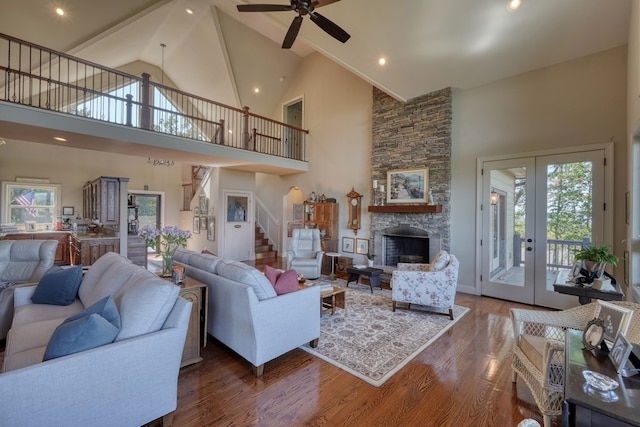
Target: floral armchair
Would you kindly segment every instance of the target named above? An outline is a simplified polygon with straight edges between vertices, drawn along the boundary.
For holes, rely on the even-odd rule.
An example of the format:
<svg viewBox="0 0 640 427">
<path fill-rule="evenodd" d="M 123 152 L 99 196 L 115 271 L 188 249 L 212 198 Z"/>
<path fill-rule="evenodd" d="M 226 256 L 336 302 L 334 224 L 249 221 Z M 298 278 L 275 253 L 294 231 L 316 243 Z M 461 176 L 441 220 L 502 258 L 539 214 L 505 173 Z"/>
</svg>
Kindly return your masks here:
<svg viewBox="0 0 640 427">
<path fill-rule="evenodd" d="M 408 303 L 407 308 L 414 304 L 437 308 L 448 309 L 449 318 L 453 319 L 453 311 L 459 267 L 459 262 L 455 256 L 442 251 L 436 257 L 430 264 L 398 263 L 397 268 L 393 273 L 392 280 L 392 308 L 394 312 L 398 308 L 397 303 Z"/>
</svg>

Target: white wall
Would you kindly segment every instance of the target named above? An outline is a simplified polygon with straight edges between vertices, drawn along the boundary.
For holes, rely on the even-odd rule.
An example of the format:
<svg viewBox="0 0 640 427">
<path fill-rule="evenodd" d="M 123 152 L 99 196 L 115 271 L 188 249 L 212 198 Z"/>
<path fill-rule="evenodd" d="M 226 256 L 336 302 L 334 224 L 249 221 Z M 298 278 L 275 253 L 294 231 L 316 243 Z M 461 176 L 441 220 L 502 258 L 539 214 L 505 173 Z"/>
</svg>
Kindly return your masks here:
<svg viewBox="0 0 640 427">
<path fill-rule="evenodd" d="M 166 208 L 164 225 L 180 224 L 179 211 L 182 207 L 182 169 L 183 165 L 177 164 L 172 167 L 149 165 L 146 158 L 114 154 L 21 141 L 7 139 L 7 144 L 0 146 L 0 180 L 13 181 L 16 177 L 45 178 L 62 185 L 62 206 L 73 206 L 76 213 L 82 213 L 82 186 L 87 182 L 102 176 L 129 177 L 128 190 L 143 190 L 146 184 L 150 190 L 164 191 Z"/>
<path fill-rule="evenodd" d="M 282 102 L 304 95 L 304 128 L 311 130 L 306 139 L 309 162 L 309 172 L 280 177 L 257 174 L 256 193 L 272 214 L 281 219 L 285 227 L 287 213 L 284 209 L 282 201 L 292 186 L 298 186 L 306 199 L 312 191 L 335 199 L 340 205 L 340 237 L 354 237 L 353 231 L 347 229 L 346 195 L 352 188 L 364 195 L 363 202 L 362 227 L 356 235 L 360 238 L 369 238 L 369 216 L 366 210 L 371 201 L 371 132 L 372 86 L 345 69 L 316 53 L 309 56 L 302 63 L 298 73 L 292 80 Z M 355 255 L 354 263 L 364 263 L 365 256 Z M 281 118 L 281 105 L 273 117 Z"/>
<path fill-rule="evenodd" d="M 455 91 L 453 100 L 452 193 L 451 207 L 452 215 L 451 251 L 459 257 L 461 266 L 458 284 L 475 287 L 480 273 L 475 268 L 477 250 L 475 216 L 478 212 L 476 196 L 476 161 L 478 157 L 537 151 L 615 140 L 615 203 L 614 254 L 623 255 L 625 233 L 624 220 L 624 199 L 627 169 L 626 128 L 626 86 L 627 48 L 624 46 L 472 89 Z M 619 266 L 615 275 L 623 277 Z"/>
<path fill-rule="evenodd" d="M 629 272 L 630 284 L 640 285 L 640 50 L 640 0 L 634 0 L 630 20 L 628 51 L 627 99 L 627 126 L 628 162 L 629 172 L 626 186 L 630 194 L 631 212 L 630 224 L 627 228 L 627 248 L 630 252 L 630 261 Z M 636 301 L 640 301 L 640 294 L 634 296 Z"/>
</svg>

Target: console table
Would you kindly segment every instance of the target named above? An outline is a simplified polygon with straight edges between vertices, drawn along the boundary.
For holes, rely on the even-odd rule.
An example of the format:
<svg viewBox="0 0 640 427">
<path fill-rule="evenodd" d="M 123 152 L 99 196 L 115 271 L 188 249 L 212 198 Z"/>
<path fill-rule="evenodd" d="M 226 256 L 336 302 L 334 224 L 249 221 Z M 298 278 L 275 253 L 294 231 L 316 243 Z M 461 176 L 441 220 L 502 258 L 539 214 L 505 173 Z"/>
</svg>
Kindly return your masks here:
<svg viewBox="0 0 640 427">
<path fill-rule="evenodd" d="M 603 291 L 589 287 L 572 283 L 567 283 L 568 276 L 569 272 L 564 270 L 559 272 L 554 284 L 554 290 L 559 293 L 578 296 L 579 304 L 587 304 L 591 302 L 593 298 L 608 301 L 622 301 L 624 294 L 620 289 L 619 285 L 613 281 L 612 281 L 617 291 Z"/>
<path fill-rule="evenodd" d="M 563 408 L 563 427 L 591 427 L 602 426 L 613 427 L 640 426 L 640 379 L 635 377 L 625 378 L 617 374 L 607 354 L 600 350 L 587 351 L 582 349 L 582 331 L 568 330 L 566 335 L 565 350 L 565 381 L 564 388 L 565 400 Z M 582 372 L 588 370 L 611 377 L 619 383 L 619 387 L 607 393 L 601 393 L 587 385 Z"/>
</svg>

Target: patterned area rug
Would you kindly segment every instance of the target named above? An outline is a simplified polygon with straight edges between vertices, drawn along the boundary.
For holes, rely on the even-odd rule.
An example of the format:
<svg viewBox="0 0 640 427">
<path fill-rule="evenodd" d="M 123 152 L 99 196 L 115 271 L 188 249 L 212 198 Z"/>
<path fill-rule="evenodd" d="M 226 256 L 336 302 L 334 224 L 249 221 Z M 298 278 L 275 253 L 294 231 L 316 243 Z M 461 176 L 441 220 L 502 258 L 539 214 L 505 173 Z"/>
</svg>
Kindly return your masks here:
<svg viewBox="0 0 640 427">
<path fill-rule="evenodd" d="M 447 316 L 425 312 L 402 310 L 392 311 L 391 291 L 377 288 L 372 295 L 368 286 L 351 283 L 346 290 L 346 309 L 337 309 L 335 315 L 325 314 L 321 320 L 321 333 L 318 347 L 314 349 L 305 344 L 300 348 L 342 369 L 374 386 L 379 387 L 452 326 L 470 310 L 465 307 L 455 305 L 453 321 Z M 336 286 L 346 287 L 346 282 L 339 279 L 330 283 Z M 412 309 L 419 307 L 412 305 Z"/>
</svg>

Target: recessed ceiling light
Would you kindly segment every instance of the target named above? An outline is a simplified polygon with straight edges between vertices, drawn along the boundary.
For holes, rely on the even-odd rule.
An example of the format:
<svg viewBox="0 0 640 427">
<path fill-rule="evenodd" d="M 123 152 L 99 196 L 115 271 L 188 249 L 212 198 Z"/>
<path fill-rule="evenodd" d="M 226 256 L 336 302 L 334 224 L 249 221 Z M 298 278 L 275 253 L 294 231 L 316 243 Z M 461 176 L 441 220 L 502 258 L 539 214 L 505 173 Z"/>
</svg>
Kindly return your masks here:
<svg viewBox="0 0 640 427">
<path fill-rule="evenodd" d="M 188 7 L 185 9 L 186 13 L 187 13 L 191 15 L 192 14 L 194 14 L 194 10 L 191 8 Z"/>
<path fill-rule="evenodd" d="M 259 93 L 260 91 L 261 90 L 257 87 L 253 89 L 255 90 L 254 91 L 255 93 Z"/>
<path fill-rule="evenodd" d="M 56 7 L 56 11 L 55 9 L 57 15 L 62 16 L 65 14 L 64 10 L 62 8 L 58 7 L 57 9 Z"/>
<path fill-rule="evenodd" d="M 521 0 L 509 0 L 508 3 L 508 10 L 510 11 L 514 11 L 518 9 L 521 5 Z"/>
<path fill-rule="evenodd" d="M 54 140 L 62 142 L 66 142 L 67 140 L 66 138 L 60 137 L 53 137 Z"/>
<path fill-rule="evenodd" d="M 378 60 L 378 64 L 382 66 L 384 66 L 386 63 L 386 59 L 384 57 L 380 57 Z"/>
</svg>

